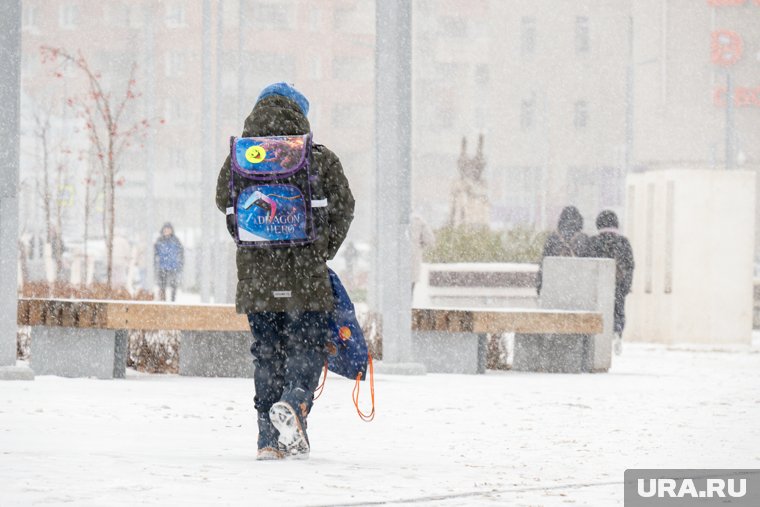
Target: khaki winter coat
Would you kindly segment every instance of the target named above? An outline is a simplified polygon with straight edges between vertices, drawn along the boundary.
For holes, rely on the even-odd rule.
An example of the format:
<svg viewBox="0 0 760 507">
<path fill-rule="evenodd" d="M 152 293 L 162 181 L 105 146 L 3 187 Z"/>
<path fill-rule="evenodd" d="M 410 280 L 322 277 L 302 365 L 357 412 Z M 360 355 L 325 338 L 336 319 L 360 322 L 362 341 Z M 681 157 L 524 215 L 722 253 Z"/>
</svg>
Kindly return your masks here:
<svg viewBox="0 0 760 507">
<path fill-rule="evenodd" d="M 238 247 L 236 259 L 238 279 L 236 305 L 237 313 L 300 311 L 331 311 L 333 307 L 332 292 L 326 262 L 334 257 L 345 238 L 353 218 L 355 202 L 338 157 L 323 145 L 314 144 L 312 169 L 318 174 L 317 182 L 312 182 L 312 200 L 327 199 L 327 208 L 313 208 L 315 223 L 317 227 L 317 240 L 309 245 L 263 249 Z M 257 103 L 245 122 L 242 137 L 306 134 L 310 131 L 310 124 L 294 101 L 278 95 L 271 95 Z M 216 205 L 223 214 L 231 203 L 229 185 L 230 161 L 229 155 L 217 176 Z"/>
</svg>

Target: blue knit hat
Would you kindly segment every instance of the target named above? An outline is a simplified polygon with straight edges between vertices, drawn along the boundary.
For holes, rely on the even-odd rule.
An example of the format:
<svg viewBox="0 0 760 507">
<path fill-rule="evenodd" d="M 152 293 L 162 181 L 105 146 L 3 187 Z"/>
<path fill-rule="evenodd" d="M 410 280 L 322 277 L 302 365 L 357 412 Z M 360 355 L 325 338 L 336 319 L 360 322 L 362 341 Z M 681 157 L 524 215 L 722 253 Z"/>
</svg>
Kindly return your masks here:
<svg viewBox="0 0 760 507">
<path fill-rule="evenodd" d="M 257 100 L 257 103 L 266 97 L 272 95 L 280 95 L 292 100 L 297 104 L 305 116 L 308 115 L 309 107 L 309 102 L 305 96 L 291 85 L 284 82 L 279 82 L 268 86 L 262 90 Z"/>
</svg>

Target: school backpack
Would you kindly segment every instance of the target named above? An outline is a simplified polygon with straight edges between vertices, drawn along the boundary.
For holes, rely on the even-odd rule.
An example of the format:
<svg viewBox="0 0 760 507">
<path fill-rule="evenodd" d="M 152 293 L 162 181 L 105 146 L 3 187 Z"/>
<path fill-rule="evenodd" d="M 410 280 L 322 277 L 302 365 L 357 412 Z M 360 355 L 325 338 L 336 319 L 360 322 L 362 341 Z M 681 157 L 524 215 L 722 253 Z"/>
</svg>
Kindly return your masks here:
<svg viewBox="0 0 760 507">
<path fill-rule="evenodd" d="M 315 201 L 311 197 L 311 186 L 316 178 L 316 170 L 312 168 L 312 134 L 305 135 L 254 137 L 231 137 L 231 154 L 230 186 L 231 206 L 226 209 L 228 228 L 238 246 L 260 248 L 308 244 L 315 240 L 316 234 L 312 208 L 326 206 L 326 200 Z"/>
</svg>

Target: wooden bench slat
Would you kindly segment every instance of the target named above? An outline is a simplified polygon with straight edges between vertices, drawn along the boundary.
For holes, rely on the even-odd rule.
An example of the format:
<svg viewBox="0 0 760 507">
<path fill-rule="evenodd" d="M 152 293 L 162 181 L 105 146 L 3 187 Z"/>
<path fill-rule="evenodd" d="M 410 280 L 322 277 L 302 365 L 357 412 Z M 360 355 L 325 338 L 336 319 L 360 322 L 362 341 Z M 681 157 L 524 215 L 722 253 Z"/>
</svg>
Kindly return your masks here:
<svg viewBox="0 0 760 507">
<path fill-rule="evenodd" d="M 153 302 L 120 301 L 64 300 L 21 298 L 19 302 L 18 321 L 19 325 L 40 326 L 62 326 L 86 328 L 142 330 L 250 331 L 246 316 L 236 314 L 234 305 L 178 305 Z"/>
<path fill-rule="evenodd" d="M 562 311 L 523 309 L 517 310 L 490 310 L 482 309 L 464 310 L 442 309 L 413 309 L 413 330 L 420 331 L 465 332 L 484 333 L 497 333 L 512 332 L 528 334 L 595 334 L 603 332 L 603 321 L 601 313 L 577 311 Z"/>
<path fill-rule="evenodd" d="M 106 322 L 105 327 L 112 329 L 172 330 L 219 331 L 248 331 L 249 327 L 246 316 L 237 314 L 233 305 L 180 305 L 137 302 L 116 302 L 108 305 Z"/>
</svg>

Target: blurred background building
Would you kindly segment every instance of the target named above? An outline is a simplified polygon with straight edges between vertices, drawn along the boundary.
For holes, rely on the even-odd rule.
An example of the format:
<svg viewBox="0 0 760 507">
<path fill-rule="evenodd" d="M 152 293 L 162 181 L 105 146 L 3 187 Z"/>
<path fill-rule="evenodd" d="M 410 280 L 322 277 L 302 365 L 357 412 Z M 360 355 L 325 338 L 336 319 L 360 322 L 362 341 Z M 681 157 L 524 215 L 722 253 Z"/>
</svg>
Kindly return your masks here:
<svg viewBox="0 0 760 507">
<path fill-rule="evenodd" d="M 478 134 L 484 134 L 485 173 L 493 228 L 552 228 L 563 205 L 576 204 L 591 224 L 597 212 L 606 207 L 624 214 L 626 173 L 664 168 L 760 169 L 760 2 L 756 0 L 663 0 L 558 2 L 549 0 L 417 0 L 413 1 L 413 207 L 435 228 L 447 222 L 463 135 L 473 150 Z M 41 63 L 39 47 L 44 44 L 79 51 L 117 94 L 122 91 L 132 62 L 137 62 L 137 87 L 142 93 L 132 118 L 164 119 L 124 156 L 117 208 L 117 230 L 131 242 L 142 267 L 142 283 L 149 281 L 151 245 L 163 223 L 170 220 L 189 249 L 185 284 L 219 300 L 231 300 L 231 242 L 212 204 L 217 172 L 228 150 L 228 137 L 238 133 L 261 88 L 274 81 L 293 81 L 312 100 L 310 119 L 318 141 L 330 146 L 340 156 L 357 198 L 357 217 L 348 240 L 360 245 L 372 242 L 374 166 L 374 1 L 366 0 L 309 1 L 305 0 L 23 0 L 23 47 L 22 234 L 40 235 L 40 178 L 43 156 L 39 119 L 51 118 L 48 148 L 56 202 L 60 202 L 62 237 L 73 249 L 82 236 L 83 181 L 88 163 L 88 141 L 65 98 L 83 92 L 83 78 L 72 71 L 57 79 L 50 65 Z"/>
</svg>

